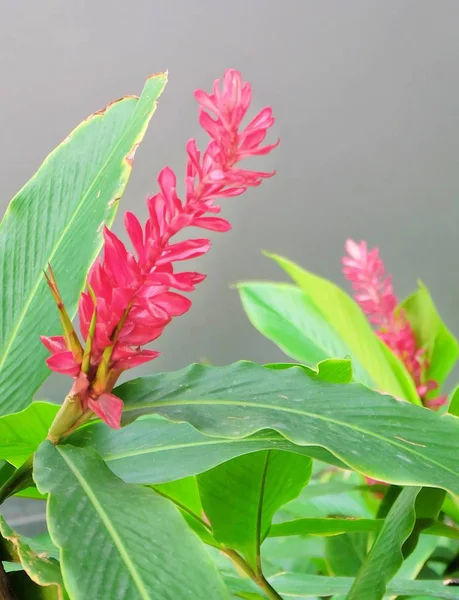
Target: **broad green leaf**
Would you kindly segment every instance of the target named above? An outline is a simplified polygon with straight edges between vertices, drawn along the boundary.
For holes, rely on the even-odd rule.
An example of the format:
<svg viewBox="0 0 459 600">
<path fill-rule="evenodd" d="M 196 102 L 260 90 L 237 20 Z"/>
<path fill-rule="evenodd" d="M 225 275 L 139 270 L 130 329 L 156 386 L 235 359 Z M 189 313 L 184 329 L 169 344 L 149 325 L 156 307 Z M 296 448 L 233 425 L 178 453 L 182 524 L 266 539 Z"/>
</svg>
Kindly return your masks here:
<svg viewBox="0 0 459 600">
<path fill-rule="evenodd" d="M 154 490 L 166 496 L 178 505 L 184 506 L 195 514 L 201 516 L 203 508 L 200 497 L 198 484 L 195 476 L 191 476 L 180 480 L 159 484 L 152 486 Z"/>
<path fill-rule="evenodd" d="M 199 536 L 204 543 L 210 546 L 219 548 L 220 546 L 213 537 L 211 528 L 204 519 L 203 510 L 196 477 L 192 476 L 184 479 L 151 486 L 155 491 L 175 504 L 188 524 Z"/>
<path fill-rule="evenodd" d="M 158 413 L 173 421 L 186 421 L 204 434 L 239 439 L 264 429 L 276 430 L 294 443 L 303 446 L 320 444 L 352 468 L 373 478 L 402 485 L 419 485 L 444 488 L 459 496 L 459 473 L 457 467 L 457 458 L 459 447 L 459 419 L 450 415 L 441 416 L 433 411 L 370 390 L 359 384 L 331 384 L 310 377 L 305 370 L 295 367 L 276 371 L 248 362 L 241 362 L 223 367 L 209 367 L 194 365 L 176 372 L 139 378 L 116 388 L 116 393 L 126 402 L 122 420 L 127 423 L 144 414 Z"/>
<path fill-rule="evenodd" d="M 285 450 L 331 462 L 337 466 L 345 466 L 339 460 L 319 447 L 300 447 L 288 441 L 281 435 L 273 431 L 262 431 L 242 440 L 224 438 L 210 437 L 201 433 L 186 423 L 176 423 L 156 418 L 145 418 L 132 423 L 128 426 L 116 431 L 101 423 L 96 423 L 78 431 L 68 440 L 74 445 L 82 447 L 93 447 L 104 459 L 112 471 L 126 482 L 135 483 L 153 484 L 176 480 L 204 472 L 232 458 L 262 450 L 276 449 Z"/>
<path fill-rule="evenodd" d="M 451 396 L 450 405 L 448 411 L 449 413 L 459 417 L 459 386 L 457 386 Z"/>
<path fill-rule="evenodd" d="M 339 517 L 305 517 L 289 521 L 273 524 L 269 532 L 269 537 L 291 536 L 300 535 L 325 536 L 335 536 L 350 532 L 379 532 L 384 524 L 384 519 L 377 519 L 357 518 L 349 517 L 345 518 Z M 437 536 L 442 536 L 451 539 L 459 540 L 459 529 L 440 522 L 435 522 L 422 530 L 422 533 Z"/>
<path fill-rule="evenodd" d="M 67 445 L 54 447 L 50 442 L 44 442 L 37 451 L 33 474 L 40 492 L 49 494 L 47 513 L 49 531 L 54 544 L 60 548 L 61 567 L 68 592 L 73 600 L 96 598 L 100 600 L 156 600 L 209 598 L 209 600 L 222 600 L 228 598 L 226 588 L 198 538 L 191 532 L 175 507 L 168 501 L 150 489 L 125 483 L 112 474 L 97 454 L 91 449 L 82 449 Z"/>
<path fill-rule="evenodd" d="M 31 404 L 24 411 L 10 415 L 0 417 L 0 458 L 6 459 L 12 464 L 19 467 L 27 458 L 33 454 L 40 444 L 46 437 L 50 426 L 59 408 L 56 404 L 36 401 Z"/>
<path fill-rule="evenodd" d="M 405 558 L 411 554 L 416 547 L 421 533 L 426 530 L 429 526 L 434 524 L 439 515 L 446 496 L 446 492 L 440 489 L 422 488 L 416 498 L 415 505 L 416 521 L 413 529 L 410 535 L 403 545 L 402 553 Z"/>
<path fill-rule="evenodd" d="M 374 513 L 365 501 L 369 493 L 374 493 L 374 486 L 354 484 L 349 481 L 349 471 L 342 473 L 348 481 L 339 480 L 336 475 L 329 481 L 325 483 L 319 483 L 312 481 L 308 486 L 304 488 L 299 497 L 291 502 L 282 509 L 282 515 L 284 519 L 311 517 L 335 517 L 374 518 Z"/>
<path fill-rule="evenodd" d="M 250 282 L 238 284 L 238 288 L 244 309 L 249 319 L 257 330 L 279 346 L 290 357 L 305 364 L 312 365 L 331 357 L 342 358 L 351 355 L 350 347 L 344 342 L 338 333 L 310 300 L 309 295 L 291 284 Z M 353 370 L 356 380 L 370 386 L 374 385 L 372 378 L 367 373 L 356 356 L 352 355 Z"/>
<path fill-rule="evenodd" d="M 430 363 L 427 373 L 427 379 L 432 379 L 438 383 L 440 389 L 454 366 L 459 355 L 459 346 L 456 339 L 443 322 L 425 285 L 419 280 L 417 290 L 400 304 L 414 330 L 418 346 L 426 348 L 426 357 Z M 430 395 L 438 395 L 438 390 L 434 390 Z"/>
<path fill-rule="evenodd" d="M 349 532 L 339 536 L 327 537 L 325 540 L 325 560 L 329 571 L 332 575 L 341 576 L 355 576 L 364 563 L 367 554 L 368 540 L 368 534 L 365 532 Z"/>
<path fill-rule="evenodd" d="M 0 224 L 0 280 L 4 282 L 0 311 L 0 415 L 20 411 L 30 403 L 33 395 L 50 372 L 44 362 L 47 353 L 39 341 L 39 335 L 57 335 L 60 331 L 58 315 L 42 273 L 51 263 L 65 303 L 70 315 L 75 313 L 79 294 L 84 284 L 87 270 L 99 252 L 102 241 L 102 224 L 110 226 L 129 177 L 136 148 L 141 142 L 156 106 L 157 99 L 165 87 L 167 75 L 159 74 L 148 78 L 140 99 L 130 96 L 110 104 L 87 118 L 47 157 L 37 172 L 12 200 Z"/>
<path fill-rule="evenodd" d="M 263 544 L 262 551 L 262 557 L 263 571 L 266 577 L 270 577 L 282 572 L 323 573 L 327 571 L 324 558 L 324 538 L 314 537 L 292 536 L 294 537 L 276 538 L 267 538 Z"/>
<path fill-rule="evenodd" d="M 370 532 L 379 531 L 384 521 L 380 519 L 350 518 L 303 518 L 276 524 L 273 524 L 269 532 L 270 537 L 301 535 L 334 536 L 350 532 Z"/>
<path fill-rule="evenodd" d="M 455 498 L 451 496 L 447 495 L 444 502 L 442 509 L 455 523 L 459 525 L 459 498 Z"/>
<path fill-rule="evenodd" d="M 354 580 L 349 577 L 328 577 L 296 573 L 294 574 L 283 574 L 270 578 L 270 582 L 285 599 L 294 598 L 300 600 L 317 596 L 329 596 L 348 593 Z M 388 584 L 387 589 L 388 594 L 393 594 L 407 596 L 429 595 L 442 600 L 459 600 L 459 591 L 454 587 L 446 587 L 442 581 L 426 580 L 413 581 L 400 579 L 396 579 Z"/>
<path fill-rule="evenodd" d="M 273 259 L 295 282 L 309 298 L 310 303 L 320 310 L 324 318 L 336 331 L 342 340 L 350 349 L 353 360 L 357 359 L 373 381 L 378 390 L 382 391 L 418 404 L 420 403 L 413 381 L 403 365 L 374 333 L 366 318 L 357 304 L 351 297 L 340 288 L 331 282 L 307 271 L 287 259 L 274 254 L 266 254 L 269 258 Z"/>
<path fill-rule="evenodd" d="M 225 582 L 232 593 L 232 598 L 240 598 L 244 600 L 266 600 L 267 597 L 261 593 L 261 592 L 254 582 L 248 578 L 242 578 L 231 575 L 224 575 Z"/>
<path fill-rule="evenodd" d="M 311 472 L 311 459 L 294 454 L 275 450 L 268 450 L 235 458 L 197 477 L 203 509 L 210 522 L 215 539 L 228 547 L 242 552 L 251 567 L 256 569 L 261 545 L 269 530 L 274 513 L 284 504 L 298 495 L 309 479 Z"/>
<path fill-rule="evenodd" d="M 402 546 L 412 532 L 416 520 L 415 503 L 421 488 L 412 487 L 404 488 L 394 503 L 387 516 L 385 522 L 355 580 L 348 596 L 348 600 L 380 600 L 385 596 L 387 584 L 397 572 L 403 562 Z"/>
<path fill-rule="evenodd" d="M 58 561 L 49 557 L 42 553 L 39 554 L 30 547 L 27 540 L 22 539 L 6 522 L 0 515 L 0 530 L 1 536 L 9 542 L 11 546 L 12 557 L 20 562 L 30 579 L 40 586 L 49 586 L 53 589 L 49 597 L 55 597 L 56 599 L 63 600 L 67 598 Z"/>
<path fill-rule="evenodd" d="M 2 564 L 4 569 L 6 573 L 10 573 L 18 571 L 23 571 L 23 566 L 19 563 L 11 562 L 7 561 L 3 561 Z"/>
<path fill-rule="evenodd" d="M 333 358 L 320 361 L 313 367 L 305 366 L 304 364 L 296 363 L 272 363 L 263 365 L 267 368 L 275 370 L 287 369 L 296 366 L 303 368 L 314 378 L 331 383 L 350 383 L 353 379 L 352 363 L 350 359 L 339 359 Z"/>
<path fill-rule="evenodd" d="M 433 536 L 427 535 L 421 535 L 415 549 L 404 561 L 400 568 L 397 572 L 396 577 L 398 579 L 415 579 L 418 575 L 427 561 L 434 551 L 438 543 L 438 539 Z"/>
</svg>

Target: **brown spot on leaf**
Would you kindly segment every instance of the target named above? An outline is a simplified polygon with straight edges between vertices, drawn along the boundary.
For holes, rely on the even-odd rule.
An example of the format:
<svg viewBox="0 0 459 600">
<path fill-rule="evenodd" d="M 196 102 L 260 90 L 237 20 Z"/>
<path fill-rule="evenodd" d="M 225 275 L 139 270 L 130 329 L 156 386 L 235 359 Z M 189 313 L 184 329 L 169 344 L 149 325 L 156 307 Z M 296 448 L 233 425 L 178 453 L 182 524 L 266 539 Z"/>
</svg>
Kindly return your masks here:
<svg viewBox="0 0 459 600">
<path fill-rule="evenodd" d="M 121 97 L 109 103 L 106 108 L 107 110 L 113 106 L 114 105 L 127 99 L 133 99 L 137 100 L 139 99 L 138 96 L 134 95 L 127 95 L 122 97 Z"/>
<path fill-rule="evenodd" d="M 129 167 L 132 167 L 135 155 L 136 152 L 140 144 L 138 143 L 136 143 L 131 149 L 129 153 L 126 155 L 125 159 Z"/>
<path fill-rule="evenodd" d="M 167 80 L 168 76 L 168 71 L 167 69 L 163 72 L 159 72 L 152 74 L 150 74 L 147 78 L 147 80 L 154 78 L 161 77 L 166 77 Z"/>
<path fill-rule="evenodd" d="M 119 202 L 121 198 L 122 197 L 118 196 L 108 202 L 108 207 L 111 208 L 118 202 Z"/>
</svg>

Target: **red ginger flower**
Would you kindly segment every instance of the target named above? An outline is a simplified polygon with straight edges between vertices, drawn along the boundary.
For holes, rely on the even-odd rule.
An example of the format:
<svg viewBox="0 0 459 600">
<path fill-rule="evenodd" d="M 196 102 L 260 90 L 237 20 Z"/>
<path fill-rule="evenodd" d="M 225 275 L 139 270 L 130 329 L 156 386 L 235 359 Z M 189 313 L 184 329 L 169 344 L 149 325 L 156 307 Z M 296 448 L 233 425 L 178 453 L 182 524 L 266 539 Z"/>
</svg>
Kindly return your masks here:
<svg viewBox="0 0 459 600">
<path fill-rule="evenodd" d="M 432 408 L 440 406 L 446 402 L 446 397 L 442 396 L 428 401 L 425 397 L 428 392 L 437 388 L 438 384 L 434 380 L 426 381 L 426 373 L 429 367 L 425 354 L 425 348 L 418 348 L 414 332 L 403 310 L 397 309 L 398 301 L 394 293 L 390 275 L 386 275 L 383 262 L 380 258 L 378 248 L 368 249 L 365 240 L 358 243 L 349 239 L 345 245 L 348 256 L 342 257 L 343 272 L 347 279 L 353 283 L 354 296 L 371 323 L 377 326 L 377 334 L 380 338 L 404 364 L 414 381 L 419 395 L 424 404 Z"/>
<path fill-rule="evenodd" d="M 212 95 L 199 90 L 194 93 L 200 107 L 199 122 L 212 139 L 202 157 L 193 138 L 187 144 L 186 193 L 183 203 L 176 193 L 176 176 L 168 166 L 158 174 L 159 193 L 147 199 L 149 217 L 143 229 L 135 214 L 126 212 L 124 222 L 136 255 L 131 254 L 117 236 L 105 227 L 103 258 L 95 263 L 89 272 L 87 290 L 81 296 L 79 304 L 79 319 L 82 336 L 86 341 L 85 349 L 81 346 L 68 318 L 62 314 L 65 336 L 40 338 L 51 354 L 46 363 L 53 370 L 76 378 L 71 393 L 80 397 L 83 409 L 92 411 L 114 428 L 119 428 L 123 401 L 110 393 L 121 372 L 156 358 L 160 353 L 141 348 L 159 337 L 170 320 L 189 311 L 191 301 L 179 293 L 192 291 L 206 276 L 196 272 L 175 272 L 172 263 L 201 256 L 210 249 L 210 240 L 205 238 L 172 243 L 171 238 L 186 227 L 192 226 L 214 231 L 228 231 L 231 227 L 229 222 L 216 216 L 221 208 L 214 204 L 215 199 L 240 195 L 248 188 L 260 185 L 263 179 L 275 174 L 242 169 L 236 166 L 243 158 L 269 153 L 278 143 L 260 146 L 274 122 L 271 109 L 266 107 L 240 132 L 241 124 L 251 103 L 251 84 L 243 82 L 239 71 L 227 70 L 220 87 L 220 80 L 215 81 Z M 49 278 L 50 287 L 59 306 L 63 308 L 51 271 Z"/>
</svg>

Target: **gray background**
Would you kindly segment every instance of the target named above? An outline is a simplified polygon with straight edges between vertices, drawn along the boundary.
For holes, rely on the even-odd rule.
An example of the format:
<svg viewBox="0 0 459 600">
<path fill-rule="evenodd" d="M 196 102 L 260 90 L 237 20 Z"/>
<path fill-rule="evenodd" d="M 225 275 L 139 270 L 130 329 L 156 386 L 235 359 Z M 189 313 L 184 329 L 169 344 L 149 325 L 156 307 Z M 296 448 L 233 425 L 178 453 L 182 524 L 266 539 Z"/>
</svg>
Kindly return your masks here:
<svg viewBox="0 0 459 600">
<path fill-rule="evenodd" d="M 258 168 L 278 170 L 277 176 L 242 197 L 226 201 L 223 213 L 233 223 L 233 232 L 213 235 L 213 250 L 195 266 L 209 276 L 194 294 L 192 312 L 174 322 L 155 345 L 164 355 L 144 370 L 170 370 L 203 358 L 220 365 L 242 358 L 266 361 L 282 359 L 281 352 L 255 332 L 247 322 L 231 283 L 248 278 L 284 278 L 260 250 L 276 251 L 340 283 L 340 258 L 345 237 L 363 238 L 380 247 L 400 297 L 410 292 L 420 276 L 433 291 L 437 305 L 453 331 L 459 335 L 457 232 L 459 177 L 458 0 L 130 0 L 30 0 L 26 1 L 0 0 L 1 144 L 0 194 L 2 210 L 45 157 L 80 120 L 112 99 L 141 91 L 144 79 L 150 73 L 169 68 L 170 81 L 137 159 L 120 211 L 129 208 L 145 218 L 145 196 L 156 191 L 156 176 L 161 166 L 171 165 L 182 178 L 187 138 L 200 136 L 193 90 L 198 87 L 208 89 L 226 67 L 239 68 L 254 87 L 254 111 L 270 103 L 277 118 L 273 136 L 281 137 L 281 147 L 258 161 Z M 67 380 L 49 379 L 42 394 L 58 399 L 66 392 Z M 114 230 L 122 232 L 120 217 Z"/>
</svg>

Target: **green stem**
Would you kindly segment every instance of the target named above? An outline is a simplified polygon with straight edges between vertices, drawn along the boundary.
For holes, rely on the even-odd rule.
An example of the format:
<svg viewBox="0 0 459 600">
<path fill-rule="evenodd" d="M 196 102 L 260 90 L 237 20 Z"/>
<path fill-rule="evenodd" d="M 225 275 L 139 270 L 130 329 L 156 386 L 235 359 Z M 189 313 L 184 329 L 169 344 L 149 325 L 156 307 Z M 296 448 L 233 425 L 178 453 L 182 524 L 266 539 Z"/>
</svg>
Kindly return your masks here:
<svg viewBox="0 0 459 600">
<path fill-rule="evenodd" d="M 65 399 L 56 416 L 49 430 L 47 438 L 49 440 L 55 445 L 60 441 L 82 416 L 84 414 L 81 405 L 79 397 L 69 394 Z"/>
<path fill-rule="evenodd" d="M 263 590 L 270 600 L 283 600 L 282 598 L 264 577 L 263 573 L 257 574 L 250 566 L 241 555 L 234 550 L 222 545 L 215 541 L 214 545 L 218 548 L 232 560 L 234 564 L 238 567 Z M 212 528 L 196 514 L 187 507 L 157 488 L 156 486 L 152 485 L 150 487 L 157 493 L 171 501 L 175 505 L 194 519 L 209 532 L 212 537 Z"/>
<path fill-rule="evenodd" d="M 2 504 L 7 498 L 33 484 L 32 474 L 33 464 L 33 456 L 30 456 L 24 464 L 15 471 L 4 483 L 0 488 L 0 504 Z"/>
<path fill-rule="evenodd" d="M 264 578 L 262 569 L 261 558 L 261 529 L 263 513 L 263 508 L 264 494 L 270 458 L 271 456 L 271 451 L 268 451 L 266 455 L 265 463 L 261 481 L 257 516 L 256 533 L 256 571 L 258 576 Z"/>
<path fill-rule="evenodd" d="M 256 574 L 254 570 L 250 566 L 236 551 L 222 546 L 221 549 L 234 563 L 237 566 L 249 577 L 255 582 L 258 586 L 267 596 L 271 600 L 283 600 L 283 599 L 265 578 L 263 574 Z"/>
</svg>

